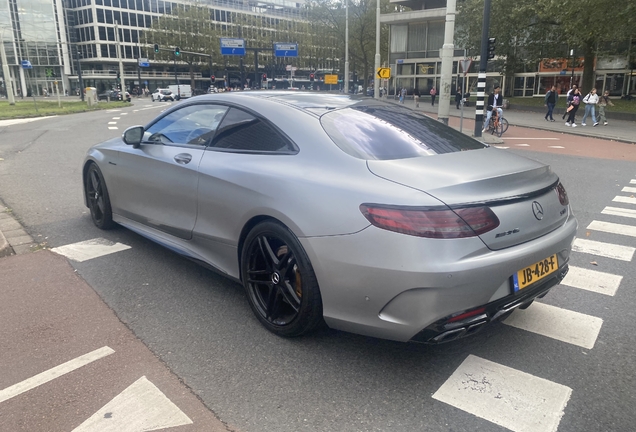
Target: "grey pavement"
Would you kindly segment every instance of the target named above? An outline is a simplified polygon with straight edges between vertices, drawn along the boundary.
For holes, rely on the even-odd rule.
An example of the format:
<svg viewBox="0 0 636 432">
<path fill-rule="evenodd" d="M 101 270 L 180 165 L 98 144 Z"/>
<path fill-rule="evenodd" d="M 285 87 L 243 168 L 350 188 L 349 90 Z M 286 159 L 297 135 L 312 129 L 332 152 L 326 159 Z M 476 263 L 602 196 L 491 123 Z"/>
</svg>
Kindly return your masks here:
<svg viewBox="0 0 636 432">
<path fill-rule="evenodd" d="M 561 119 L 563 108 L 556 108 L 554 114 L 555 123 L 544 120 L 546 110 L 536 111 L 529 107 L 521 107 L 515 108 L 513 105 L 510 109 L 504 110 L 504 116 L 511 125 L 583 136 L 617 141 L 636 144 L 636 121 L 616 120 L 612 119 L 611 107 L 606 110 L 608 125 L 603 127 L 602 123 L 595 127 L 592 126 L 592 121 L 587 122 L 587 126 L 581 126 L 580 121 L 584 112 L 580 109 L 576 117 L 577 124 L 576 128 L 565 126 L 565 120 Z M 420 98 L 419 108 L 415 107 L 412 99 L 406 99 L 404 106 L 430 114 L 438 114 L 439 105 L 431 106 L 430 99 L 424 96 Z M 475 113 L 474 100 L 471 100 L 471 106 L 464 108 L 464 119 L 475 120 Z M 460 117 L 461 110 L 456 109 L 454 97 L 451 102 L 449 115 L 453 117 Z M 400 103 L 390 96 L 388 102 Z"/>
</svg>

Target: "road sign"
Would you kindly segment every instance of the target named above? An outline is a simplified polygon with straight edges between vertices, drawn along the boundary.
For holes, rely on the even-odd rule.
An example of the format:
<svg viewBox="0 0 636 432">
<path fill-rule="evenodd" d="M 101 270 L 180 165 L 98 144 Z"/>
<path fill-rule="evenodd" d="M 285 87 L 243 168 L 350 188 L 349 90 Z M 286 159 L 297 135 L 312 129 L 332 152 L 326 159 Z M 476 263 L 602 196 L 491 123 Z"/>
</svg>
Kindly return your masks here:
<svg viewBox="0 0 636 432">
<path fill-rule="evenodd" d="M 149 67 L 150 65 L 149 60 L 146 58 L 140 58 L 139 57 L 138 62 L 139 67 Z"/>
<path fill-rule="evenodd" d="M 324 83 L 327 84 L 338 84 L 338 75 L 333 74 L 329 74 L 324 76 Z"/>
<path fill-rule="evenodd" d="M 274 53 L 275 57 L 298 57 L 298 43 L 274 43 Z"/>
<path fill-rule="evenodd" d="M 464 73 L 465 76 L 468 72 L 472 63 L 472 60 L 470 59 L 464 59 L 459 62 L 463 73 Z"/>
<path fill-rule="evenodd" d="M 381 67 L 377 69 L 377 77 L 381 79 L 390 79 L 391 77 L 391 69 L 387 67 Z"/>
<path fill-rule="evenodd" d="M 293 67 L 290 65 L 286 65 L 286 71 L 296 71 L 297 69 L 297 67 Z"/>
<path fill-rule="evenodd" d="M 220 38 L 221 52 L 222 55 L 235 55 L 244 56 L 246 52 L 245 45 L 245 39 L 229 38 Z"/>
<path fill-rule="evenodd" d="M 24 69 L 32 69 L 32 65 L 30 61 L 28 60 L 22 60 L 21 63 L 21 67 Z"/>
</svg>

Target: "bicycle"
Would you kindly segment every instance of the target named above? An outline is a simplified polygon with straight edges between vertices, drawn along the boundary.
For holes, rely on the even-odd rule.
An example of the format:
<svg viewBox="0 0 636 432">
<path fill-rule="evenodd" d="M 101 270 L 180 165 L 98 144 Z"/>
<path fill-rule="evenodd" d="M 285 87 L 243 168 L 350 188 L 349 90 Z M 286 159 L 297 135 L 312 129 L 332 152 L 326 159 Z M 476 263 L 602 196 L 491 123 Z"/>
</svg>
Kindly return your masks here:
<svg viewBox="0 0 636 432">
<path fill-rule="evenodd" d="M 487 131 L 500 137 L 508 130 L 509 124 L 502 114 L 501 119 L 496 110 L 493 110 L 493 112 L 498 114 L 494 114 L 491 116 Z"/>
</svg>

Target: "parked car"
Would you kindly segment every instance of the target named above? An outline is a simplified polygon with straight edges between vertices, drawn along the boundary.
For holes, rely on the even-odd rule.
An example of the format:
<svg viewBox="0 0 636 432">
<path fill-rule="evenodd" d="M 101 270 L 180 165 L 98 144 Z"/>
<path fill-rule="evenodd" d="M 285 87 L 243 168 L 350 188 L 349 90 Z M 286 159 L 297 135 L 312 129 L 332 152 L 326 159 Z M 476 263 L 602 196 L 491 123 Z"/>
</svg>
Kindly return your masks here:
<svg viewBox="0 0 636 432">
<path fill-rule="evenodd" d="M 153 101 L 174 101 L 175 99 L 173 94 L 171 90 L 158 88 L 153 92 L 151 96 Z"/>
<path fill-rule="evenodd" d="M 106 90 L 106 91 L 99 94 L 98 95 L 98 100 L 122 100 L 121 96 L 121 92 L 118 90 Z M 126 97 L 126 101 L 130 102 L 131 100 L 130 94 L 127 92 L 125 92 Z"/>
<path fill-rule="evenodd" d="M 440 343 L 475 333 L 544 295 L 565 277 L 577 225 L 563 184 L 549 166 L 513 153 L 491 147 L 410 109 L 367 97 L 282 91 L 266 91 L 203 95 L 168 108 L 147 125 L 128 128 L 123 135 L 89 149 L 83 165 L 84 197 L 95 225 L 104 230 L 120 224 L 187 257 L 204 264 L 243 284 L 252 310 L 264 327 L 280 336 L 301 336 L 326 323 L 329 327 L 392 340 Z"/>
</svg>

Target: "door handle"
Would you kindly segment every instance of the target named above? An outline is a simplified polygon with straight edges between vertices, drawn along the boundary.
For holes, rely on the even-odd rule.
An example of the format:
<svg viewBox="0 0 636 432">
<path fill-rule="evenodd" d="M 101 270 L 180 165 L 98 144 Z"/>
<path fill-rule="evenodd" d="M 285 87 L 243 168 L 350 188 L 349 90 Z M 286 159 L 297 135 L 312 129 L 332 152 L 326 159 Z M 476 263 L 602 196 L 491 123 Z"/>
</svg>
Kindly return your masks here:
<svg viewBox="0 0 636 432">
<path fill-rule="evenodd" d="M 192 160 L 192 156 L 189 154 L 185 153 L 181 153 L 174 156 L 174 159 L 177 163 L 182 164 L 187 164 Z"/>
</svg>

